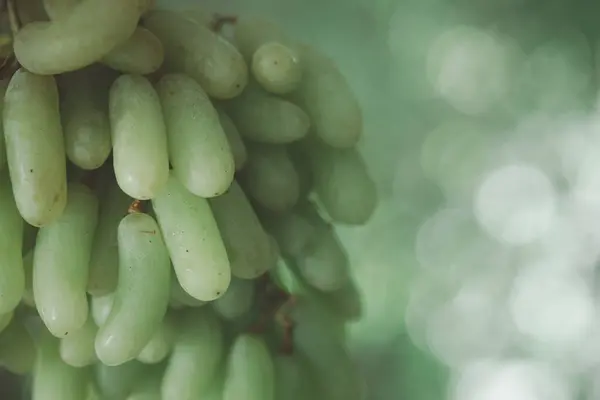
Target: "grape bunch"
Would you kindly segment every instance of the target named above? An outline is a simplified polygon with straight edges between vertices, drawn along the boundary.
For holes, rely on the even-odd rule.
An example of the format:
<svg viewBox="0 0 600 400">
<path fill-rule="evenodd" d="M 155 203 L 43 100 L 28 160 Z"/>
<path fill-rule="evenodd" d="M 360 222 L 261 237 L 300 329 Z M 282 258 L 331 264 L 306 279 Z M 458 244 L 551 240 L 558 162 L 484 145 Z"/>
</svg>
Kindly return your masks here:
<svg viewBox="0 0 600 400">
<path fill-rule="evenodd" d="M 9 0 L 4 11 L 11 28 L 10 41 L 3 37 L 2 87 L 3 134 L 0 145 L 0 366 L 22 376 L 27 395 L 34 400 L 128 399 L 199 400 L 360 399 L 363 387 L 345 347 L 345 324 L 361 315 L 360 297 L 350 275 L 347 256 L 331 224 L 364 225 L 377 205 L 375 185 L 355 147 L 361 136 L 362 118 L 358 102 L 337 66 L 319 50 L 290 39 L 279 25 L 256 16 L 218 17 L 199 9 L 173 11 L 156 9 L 150 0 Z M 229 23 L 234 31 L 229 36 L 221 31 Z"/>
</svg>

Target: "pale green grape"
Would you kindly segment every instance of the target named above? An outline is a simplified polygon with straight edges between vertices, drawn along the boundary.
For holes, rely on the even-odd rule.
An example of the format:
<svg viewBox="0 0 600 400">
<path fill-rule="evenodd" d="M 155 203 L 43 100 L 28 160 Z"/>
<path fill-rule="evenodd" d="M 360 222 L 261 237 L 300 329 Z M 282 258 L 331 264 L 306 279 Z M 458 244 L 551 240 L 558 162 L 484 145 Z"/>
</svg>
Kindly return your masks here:
<svg viewBox="0 0 600 400">
<path fill-rule="evenodd" d="M 99 327 L 103 326 L 107 319 L 110 314 L 114 301 L 114 294 L 112 293 L 96 296 L 91 296 L 90 301 L 90 310 L 92 318 L 95 324 Z"/>
<path fill-rule="evenodd" d="M 365 163 L 356 149 L 336 149 L 312 141 L 310 144 L 306 144 L 304 153 L 310 161 L 314 180 L 314 189 L 318 196 L 320 202 L 332 219 L 339 223 L 354 225 L 365 224 L 372 215 L 377 205 L 377 189 L 374 182 L 368 173 Z"/>
<path fill-rule="evenodd" d="M 166 129 L 162 114 L 160 101 L 156 92 L 149 81 L 144 77 L 136 75 L 121 75 L 113 84 L 110 90 L 109 111 L 111 127 L 113 148 L 113 160 L 116 179 L 119 185 L 124 192 L 133 198 L 145 200 L 152 198 L 159 192 L 166 183 L 169 173 L 169 166 Z"/>
<path fill-rule="evenodd" d="M 0 231 L 0 314 L 5 314 L 12 311 L 19 303 L 23 295 L 25 288 L 25 272 L 22 258 L 23 220 L 20 216 L 12 194 L 11 185 L 8 175 L 5 171 L 0 174 L 0 220 L 2 224 L 2 228 Z"/>
<path fill-rule="evenodd" d="M 158 70 L 164 59 L 164 52 L 161 41 L 150 32 L 144 28 L 138 27 L 129 38 L 118 44 L 107 54 L 102 58 L 102 62 L 106 65 L 118 71 L 135 74 L 148 74 Z M 67 18 L 69 14 L 82 0 L 44 0 L 44 7 L 51 20 L 55 20 L 63 18 Z"/>
<path fill-rule="evenodd" d="M 0 314 L 0 333 L 9 325 L 12 320 L 14 312 L 12 311 L 2 314 Z"/>
<path fill-rule="evenodd" d="M 270 262 L 271 252 L 270 243 L 267 235 L 261 225 L 251 205 L 239 185 L 234 181 L 227 193 L 209 200 L 210 206 L 226 248 L 231 267 L 231 273 L 238 278 L 253 279 L 265 273 L 271 266 Z"/>
<path fill-rule="evenodd" d="M 135 30 L 141 13 L 147 6 L 147 0 L 86 0 L 75 6 L 69 14 L 51 22 L 33 22 L 23 27 L 15 37 L 14 44 L 15 55 L 22 66 L 31 72 L 44 75 L 57 74 L 78 69 L 94 63 L 109 53 L 115 46 L 129 38 Z"/>
<path fill-rule="evenodd" d="M 88 280 L 88 268 L 93 238 L 98 216 L 98 202 L 91 190 L 82 185 L 73 183 L 69 185 L 67 205 L 64 212 L 58 220 L 40 229 L 34 252 L 33 275 L 33 291 L 37 310 L 44 323 L 54 336 L 61 338 L 81 328 L 88 318 L 88 303 L 86 295 L 86 288 Z M 66 243 L 71 248 L 65 252 Z"/>
<path fill-rule="evenodd" d="M 246 313 L 252 307 L 255 289 L 254 282 L 248 280 L 244 280 L 236 278 L 232 278 L 231 284 L 224 295 L 212 303 L 213 308 L 217 314 L 226 319 L 234 319 L 239 317 Z"/>
<path fill-rule="evenodd" d="M 176 275 L 172 273 L 171 286 L 171 299 L 170 303 L 172 307 L 176 308 L 189 307 L 200 307 L 206 304 L 206 302 L 197 299 L 189 295 L 181 286 L 177 279 Z"/>
<path fill-rule="evenodd" d="M 312 222 L 296 211 L 291 213 L 281 214 L 271 213 L 267 214 L 263 212 L 262 221 L 265 225 L 266 229 L 272 234 L 283 254 L 293 258 L 302 257 L 311 245 L 316 232 L 316 227 Z"/>
<path fill-rule="evenodd" d="M 247 152 L 246 147 L 241 137 L 237 128 L 229 116 L 224 111 L 219 108 L 217 108 L 220 123 L 227 138 L 234 160 L 236 171 L 241 170 L 245 164 L 247 157 Z"/>
<path fill-rule="evenodd" d="M 244 138 L 259 142 L 278 144 L 290 143 L 301 139 L 307 135 L 311 124 L 309 117 L 301 108 L 289 101 L 266 93 L 252 85 L 238 97 L 225 103 L 225 108 L 231 118 L 238 128 L 240 133 Z"/>
<path fill-rule="evenodd" d="M 106 321 L 100 328 L 96 337 L 95 346 L 97 357 L 106 365 L 118 365 L 135 358 L 150 340 L 160 325 L 168 306 L 170 287 L 170 266 L 168 254 L 157 224 L 150 215 L 139 213 L 132 213 L 123 218 L 118 228 L 119 276 L 112 309 Z"/>
<path fill-rule="evenodd" d="M 292 316 L 296 324 L 294 332 L 294 349 L 307 358 L 310 367 L 314 369 L 317 380 L 316 384 L 324 390 L 324 397 L 328 400 L 357 400 L 362 398 L 362 383 L 359 375 L 338 332 L 338 321 L 330 318 L 331 314 L 327 313 L 320 304 L 309 298 L 301 298 L 297 303 L 293 310 Z"/>
<path fill-rule="evenodd" d="M 291 93 L 291 99 L 302 107 L 309 115 L 315 134 L 324 142 L 336 148 L 348 148 L 356 145 L 362 135 L 363 118 L 360 105 L 350 86 L 333 61 L 319 51 L 308 46 L 304 46 L 299 49 L 303 67 L 303 79 L 295 92 Z"/>
<path fill-rule="evenodd" d="M 98 329 L 90 314 L 84 325 L 79 329 L 71 333 L 60 340 L 60 348 L 59 348 L 61 359 L 66 363 L 74 367 L 82 367 L 90 365 L 97 361 L 94 346 L 95 337 Z"/>
<path fill-rule="evenodd" d="M 198 196 L 205 197 L 213 197 L 225 193 L 232 181 L 235 168 L 234 159 L 225 134 L 219 120 L 219 116 L 203 89 L 192 79 L 184 75 L 166 75 L 157 83 L 157 88 L 161 101 L 167 129 L 169 154 L 169 158 L 175 174 L 188 190 Z"/>
<path fill-rule="evenodd" d="M 144 347 L 138 355 L 137 360 L 147 364 L 155 364 L 164 360 L 168 355 L 172 349 L 175 333 L 174 328 L 174 324 L 171 317 L 167 314 L 163 321 L 150 340 Z"/>
<path fill-rule="evenodd" d="M 95 380 L 100 393 L 104 399 L 123 399 L 130 395 L 138 384 L 142 381 L 146 375 L 154 369 L 137 361 L 131 361 L 117 366 L 108 366 L 98 362 L 95 366 Z"/>
<path fill-rule="evenodd" d="M 277 94 L 283 94 L 291 92 L 297 88 L 302 78 L 302 68 L 299 55 L 294 49 L 278 42 L 269 42 L 260 46 L 254 53 L 252 57 L 251 69 L 256 80 L 263 88 L 269 92 Z"/>
<path fill-rule="evenodd" d="M 158 196 L 151 201 L 163 234 L 179 284 L 190 296 L 203 301 L 211 301 L 223 295 L 229 285 L 231 277 L 230 263 L 215 220 L 207 200 L 193 195 L 171 174 L 166 186 Z"/>
<path fill-rule="evenodd" d="M 71 367 L 60 358 L 58 340 L 47 332 L 43 332 L 37 343 L 37 355 L 33 373 L 32 394 L 32 400 L 79 400 L 84 399 L 87 393 L 90 380 L 89 372 L 87 369 Z"/>
<path fill-rule="evenodd" d="M 21 321 L 13 317 L 11 322 L 0 334 L 0 365 L 9 371 L 16 374 L 26 374 L 32 371 L 36 356 L 36 349 L 35 344 L 31 336 Z"/>
<path fill-rule="evenodd" d="M 218 321 L 208 308 L 187 310 L 181 316 L 177 328 L 177 335 L 171 356 L 168 363 L 162 382 L 162 399 L 195 400 L 199 398 L 208 390 L 218 371 L 223 353 L 223 344 L 222 331 Z"/>
<path fill-rule="evenodd" d="M 57 88 L 53 77 L 37 76 L 21 68 L 11 77 L 4 99 L 3 121 L 8 163 L 16 203 L 20 213 L 27 222 L 34 226 L 43 226 L 57 219 L 63 211 L 67 198 L 65 150 L 60 119 Z"/>
<path fill-rule="evenodd" d="M 0 124 L 0 169 L 2 169 L 6 162 L 6 147 L 3 129 L 2 124 Z M 9 79 L 0 80 L 0 112 L 2 112 L 4 107 L 4 96 L 6 92 L 9 83 Z"/>
<path fill-rule="evenodd" d="M 274 376 L 275 372 L 272 359 L 268 349 L 262 340 L 254 336 L 246 334 L 242 334 L 235 339 L 227 359 L 223 396 L 223 400 L 236 400 L 242 398 L 246 400 L 274 400 Z"/>
<path fill-rule="evenodd" d="M 23 292 L 22 301 L 27 306 L 35 308 L 35 301 L 33 291 L 33 260 L 34 252 L 33 247 L 23 258 L 23 267 L 25 275 L 25 287 Z"/>
<path fill-rule="evenodd" d="M 94 78 L 95 69 L 85 69 L 61 76 L 60 84 L 62 125 L 64 131 L 66 152 L 70 161 L 77 166 L 85 170 L 97 169 L 105 162 L 111 151 L 111 142 L 109 121 L 105 106 L 100 104 L 97 93 L 100 89 Z"/>
<path fill-rule="evenodd" d="M 264 44 L 270 42 L 274 42 L 287 43 L 288 41 L 285 33 L 278 25 L 268 18 L 250 15 L 240 15 L 235 25 L 235 44 L 247 60 L 250 60 L 258 48 Z"/>
<path fill-rule="evenodd" d="M 269 210 L 280 213 L 291 209 L 299 199 L 299 177 L 290 159 L 285 147 L 277 145 L 256 144 L 248 145 L 249 158 L 246 166 L 240 175 L 240 183 L 247 193 L 260 205 Z"/>
<path fill-rule="evenodd" d="M 118 226 L 121 220 L 127 213 L 127 211 L 133 200 L 123 192 L 115 181 L 112 178 L 108 187 L 102 197 L 100 203 L 100 211 L 97 228 L 94 237 L 90 262 L 88 286 L 87 287 L 88 292 L 94 296 L 104 295 L 113 292 L 116 287 L 117 282 L 119 261 L 118 260 L 118 243 L 117 238 Z"/>
<path fill-rule="evenodd" d="M 143 19 L 144 26 L 154 33 L 163 43 L 165 50 L 165 66 L 169 72 L 183 72 L 195 79 L 212 98 L 223 99 L 232 98 L 240 94 L 248 82 L 248 72 L 246 64 L 242 56 L 236 48 L 224 38 L 211 31 L 207 26 L 199 24 L 176 12 L 162 10 L 149 12 Z"/>
</svg>

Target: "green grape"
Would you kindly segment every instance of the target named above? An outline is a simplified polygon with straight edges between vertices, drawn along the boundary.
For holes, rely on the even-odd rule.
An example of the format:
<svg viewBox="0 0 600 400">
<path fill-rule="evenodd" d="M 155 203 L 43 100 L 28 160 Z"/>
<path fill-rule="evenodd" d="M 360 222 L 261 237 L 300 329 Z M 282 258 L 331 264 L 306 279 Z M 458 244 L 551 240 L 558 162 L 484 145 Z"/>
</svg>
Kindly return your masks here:
<svg viewBox="0 0 600 400">
<path fill-rule="evenodd" d="M 143 379 L 139 380 L 131 392 L 127 397 L 126 400 L 161 400 L 161 386 L 162 376 L 164 368 L 162 366 L 158 366 L 147 372 L 147 374 Z"/>
<path fill-rule="evenodd" d="M 88 268 L 94 232 L 98 216 L 98 202 L 91 190 L 82 185 L 73 183 L 69 185 L 67 206 L 59 219 L 39 230 L 37 241 L 34 252 L 33 275 L 33 290 L 36 306 L 40 316 L 50 332 L 57 337 L 62 338 L 81 328 L 88 318 L 88 303 L 86 295 L 86 288 L 88 280 Z M 65 252 L 65 244 L 71 247 Z"/>
<path fill-rule="evenodd" d="M 290 159 L 285 147 L 276 145 L 257 144 L 248 145 L 249 159 L 246 166 L 240 175 L 240 183 L 245 190 L 258 204 L 267 209 L 279 213 L 289 210 L 295 205 L 299 198 L 299 177 Z"/>
<path fill-rule="evenodd" d="M 90 301 L 90 310 L 92 318 L 96 326 L 100 327 L 103 326 L 107 319 L 110 314 L 114 301 L 114 294 L 112 293 L 96 296 L 91 296 Z"/>
<path fill-rule="evenodd" d="M 106 321 L 100 328 L 96 337 L 95 346 L 97 357 L 106 365 L 118 365 L 135 358 L 150 340 L 160 326 L 168 306 L 170 287 L 170 266 L 168 254 L 157 224 L 150 215 L 139 213 L 132 213 L 123 218 L 118 228 L 119 276 L 112 309 Z"/>
<path fill-rule="evenodd" d="M 172 348 L 175 334 L 173 321 L 168 313 L 150 340 L 144 347 L 138 355 L 136 360 L 148 364 L 155 364 L 164 360 L 169 354 Z"/>
<path fill-rule="evenodd" d="M 308 115 L 298 106 L 284 99 L 266 93 L 252 85 L 244 91 L 239 97 L 228 101 L 224 104 L 226 110 L 233 121 L 239 129 L 239 133 L 245 138 L 254 141 L 275 144 L 281 144 L 290 143 L 301 139 L 307 135 L 310 127 L 310 121 Z"/>
<path fill-rule="evenodd" d="M 341 148 L 347 148 L 355 146 L 362 135 L 363 118 L 360 105 L 350 86 L 333 61 L 317 50 L 308 46 L 302 46 L 299 50 L 303 66 L 303 79 L 296 91 L 290 94 L 290 98 L 304 109 L 310 118 L 314 132 L 318 138 L 332 147 Z"/>
<path fill-rule="evenodd" d="M 211 301 L 223 295 L 229 285 L 231 277 L 230 263 L 215 220 L 207 200 L 193 195 L 171 174 L 166 186 L 158 196 L 151 201 L 166 243 L 179 284 L 190 296 L 203 301 Z"/>
<path fill-rule="evenodd" d="M 0 232 L 0 314 L 5 314 L 12 311 L 19 303 L 23 295 L 25 288 L 25 272 L 22 257 L 23 221 L 19 213 L 13 197 L 9 178 L 5 171 L 0 174 L 0 221 L 2 221 L 2 229 Z"/>
<path fill-rule="evenodd" d="M 314 238 L 317 229 L 315 225 L 296 210 L 290 213 L 283 214 L 267 213 L 263 212 L 261 220 L 266 228 L 274 237 L 283 255 L 294 258 L 302 257 L 310 246 Z"/>
<path fill-rule="evenodd" d="M 260 46 L 255 52 L 252 57 L 251 69 L 254 76 L 258 83 L 267 91 L 276 94 L 285 94 L 294 91 L 300 83 L 302 78 L 302 68 L 299 55 L 294 49 L 278 42 L 269 42 Z"/>
<path fill-rule="evenodd" d="M 21 65 L 28 70 L 34 73 L 44 75 L 58 74 L 78 69 L 90 65 L 105 56 L 117 45 L 128 39 L 135 30 L 141 13 L 147 6 L 147 0 L 87 0 L 78 4 L 65 16 L 51 22 L 33 22 L 23 27 L 16 35 L 14 41 L 14 52 Z"/>
<path fill-rule="evenodd" d="M 29 373 L 33 368 L 36 356 L 36 348 L 33 339 L 21 321 L 15 318 L 13 318 L 9 325 L 0 333 L 0 365 L 12 373 L 21 375 Z"/>
<path fill-rule="evenodd" d="M 125 73 L 146 75 L 154 72 L 158 70 L 164 61 L 164 49 L 160 40 L 150 31 L 142 27 L 138 27 L 130 38 L 118 45 L 108 54 L 101 60 L 104 64 L 118 71 Z"/>
<path fill-rule="evenodd" d="M 130 361 L 118 366 L 110 366 L 100 363 L 96 364 L 94 369 L 95 380 L 98 390 L 104 399 L 124 399 L 131 394 L 137 385 L 142 381 L 147 374 L 153 370 L 150 366 L 145 365 L 137 361 Z"/>
<path fill-rule="evenodd" d="M 232 278 L 232 280 L 229 287 L 224 295 L 212 303 L 213 308 L 217 314 L 227 320 L 238 318 L 250 310 L 253 303 L 255 291 L 254 282 L 247 280 Z"/>
<path fill-rule="evenodd" d="M 91 170 L 99 168 L 107 159 L 111 151 L 111 142 L 109 121 L 106 109 L 98 100 L 99 85 L 93 80 L 95 69 L 86 69 L 62 75 L 59 83 L 61 99 L 61 115 L 65 138 L 65 144 L 67 156 L 72 163 L 84 170 Z"/>
<path fill-rule="evenodd" d="M 71 333 L 67 336 L 61 339 L 59 350 L 61 358 L 65 363 L 74 367 L 82 367 L 90 365 L 97 361 L 94 346 L 95 337 L 98 329 L 90 314 L 84 325 L 79 329 Z"/>
<path fill-rule="evenodd" d="M 36 307 L 35 302 L 33 291 L 33 263 L 34 249 L 32 248 L 23 258 L 23 266 L 25 277 L 25 287 L 23 291 L 22 302 L 26 305 L 34 308 Z"/>
<path fill-rule="evenodd" d="M 57 399 L 66 400 L 79 400 L 84 399 L 87 394 L 90 378 L 88 369 L 71 367 L 60 358 L 58 340 L 47 332 L 43 332 L 37 343 L 37 355 L 33 373 L 32 396 L 32 400 L 53 400 Z"/>
<path fill-rule="evenodd" d="M 185 310 L 179 317 L 177 332 L 172 354 L 168 362 L 162 382 L 162 399 L 194 400 L 200 398 L 208 390 L 218 371 L 223 353 L 223 340 L 221 327 L 218 321 L 208 308 Z"/>
<path fill-rule="evenodd" d="M 50 223 L 58 218 L 64 210 L 67 195 L 65 151 L 60 118 L 57 87 L 53 77 L 37 76 L 21 68 L 11 78 L 4 99 L 3 121 L 8 163 L 15 200 L 20 213 L 29 224 L 39 227 Z"/>
<path fill-rule="evenodd" d="M 232 275 L 245 279 L 253 279 L 265 273 L 271 266 L 270 262 L 271 254 L 270 242 L 251 205 L 239 185 L 234 181 L 227 193 L 209 200 L 210 205 L 228 254 L 228 258 L 230 262 Z"/>
<path fill-rule="evenodd" d="M 192 79 L 184 75 L 166 75 L 157 83 L 157 88 L 161 101 L 167 129 L 169 154 L 169 159 L 173 167 L 174 173 L 190 192 L 200 197 L 213 197 L 225 193 L 232 181 L 235 168 L 234 159 L 225 134 L 219 120 L 218 114 L 203 89 Z"/>
<path fill-rule="evenodd" d="M 100 201 L 100 211 L 97 228 L 94 237 L 89 269 L 88 292 L 94 296 L 104 295 L 114 291 L 117 284 L 119 260 L 118 259 L 118 243 L 117 238 L 118 226 L 123 217 L 127 214 L 127 211 L 133 200 L 123 192 L 115 181 L 111 180 Z"/>
<path fill-rule="evenodd" d="M 0 124 L 0 169 L 2 169 L 6 162 L 6 147 L 3 129 L 2 124 Z M 4 106 L 4 97 L 9 83 L 9 79 L 0 80 L 0 112 L 3 112 Z"/>
<path fill-rule="evenodd" d="M 300 298 L 293 310 L 292 317 L 296 324 L 294 331 L 294 349 L 307 358 L 310 367 L 316 372 L 317 384 L 324 390 L 324 398 L 331 400 L 350 400 L 362 398 L 362 385 L 360 377 L 343 343 L 343 339 L 339 332 L 339 327 L 344 325 L 331 318 L 331 314 L 325 311 L 319 302 L 308 298 Z"/>
<path fill-rule="evenodd" d="M 242 398 L 248 400 L 274 400 L 274 376 L 275 372 L 272 358 L 267 347 L 262 340 L 254 336 L 246 334 L 242 334 L 235 339 L 227 359 L 226 371 L 224 383 L 223 400 L 233 400 Z"/>
<path fill-rule="evenodd" d="M 143 77 L 135 75 L 121 75 L 113 84 L 110 90 L 109 111 L 112 135 L 114 169 L 117 182 L 123 191 L 133 198 L 145 200 L 155 197 L 166 183 L 169 173 L 166 129 L 162 114 L 160 101 L 156 92 L 149 81 Z"/>
<path fill-rule="evenodd" d="M 314 142 L 305 144 L 304 153 L 309 160 L 313 172 L 314 188 L 320 202 L 334 222 L 353 225 L 361 225 L 366 223 L 373 214 L 377 205 L 377 189 L 375 183 L 369 175 L 364 161 L 356 149 L 336 149 Z"/>
<path fill-rule="evenodd" d="M 241 137 L 237 128 L 229 116 L 221 109 L 217 108 L 220 123 L 227 138 L 233 156 L 236 172 L 242 169 L 247 159 L 247 152 L 246 147 Z"/>
<path fill-rule="evenodd" d="M 242 56 L 236 48 L 224 38 L 213 32 L 206 26 L 195 22 L 177 12 L 160 10 L 161 11 L 152 11 L 143 17 L 143 24 L 161 40 L 165 49 L 165 68 L 171 72 L 182 72 L 194 78 L 210 96 L 219 99 L 228 99 L 239 95 L 246 86 L 248 79 L 248 72 L 246 64 Z"/>
<path fill-rule="evenodd" d="M 14 311 L 9 312 L 2 314 L 0 314 L 0 334 L 9 325 L 13 318 Z"/>
<path fill-rule="evenodd" d="M 253 55 L 259 47 L 266 43 L 273 42 L 287 43 L 288 40 L 284 31 L 278 25 L 268 18 L 251 15 L 243 15 L 238 17 L 235 26 L 234 36 L 236 46 L 247 60 L 251 60 Z"/>
</svg>

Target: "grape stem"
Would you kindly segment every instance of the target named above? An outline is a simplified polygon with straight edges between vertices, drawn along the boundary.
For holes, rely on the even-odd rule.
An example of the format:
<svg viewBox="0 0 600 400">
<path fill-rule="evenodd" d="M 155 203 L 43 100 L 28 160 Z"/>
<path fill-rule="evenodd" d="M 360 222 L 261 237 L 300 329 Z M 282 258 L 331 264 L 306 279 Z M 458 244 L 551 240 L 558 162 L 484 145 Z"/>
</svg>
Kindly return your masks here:
<svg viewBox="0 0 600 400">
<path fill-rule="evenodd" d="M 143 211 L 143 205 L 141 200 L 134 200 L 131 204 L 128 209 L 128 214 L 138 213 L 142 213 Z"/>
</svg>

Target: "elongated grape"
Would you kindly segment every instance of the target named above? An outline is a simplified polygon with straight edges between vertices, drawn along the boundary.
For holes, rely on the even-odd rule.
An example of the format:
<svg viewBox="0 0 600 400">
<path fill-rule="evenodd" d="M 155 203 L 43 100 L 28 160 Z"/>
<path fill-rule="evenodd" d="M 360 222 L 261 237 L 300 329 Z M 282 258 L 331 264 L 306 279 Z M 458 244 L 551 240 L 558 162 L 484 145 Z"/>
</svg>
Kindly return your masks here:
<svg viewBox="0 0 600 400">
<path fill-rule="evenodd" d="M 23 324 L 19 319 L 14 318 L 11 322 L 0 334 L 0 366 L 15 374 L 25 374 L 31 372 L 36 358 L 36 349 L 34 341 Z"/>
<path fill-rule="evenodd" d="M 34 252 L 33 277 L 33 290 L 37 309 L 45 325 L 54 336 L 61 338 L 81 328 L 88 318 L 88 303 L 86 295 L 86 288 L 88 280 L 88 268 L 93 238 L 98 216 L 98 202 L 91 190 L 82 185 L 72 183 L 69 188 L 67 205 L 64 212 L 58 220 L 40 229 Z M 65 251 L 65 243 L 70 245 L 69 251 Z"/>
<path fill-rule="evenodd" d="M 101 327 L 106 321 L 109 315 L 113 305 L 114 301 L 114 294 L 112 293 L 98 296 L 92 296 L 90 300 L 91 304 L 90 309 L 92 318 L 97 327 Z"/>
<path fill-rule="evenodd" d="M 316 136 L 329 145 L 338 148 L 348 148 L 356 145 L 362 134 L 363 117 L 360 105 L 346 79 L 332 60 L 317 50 L 308 46 L 304 46 L 299 50 L 303 65 L 303 77 L 302 81 L 296 90 L 290 94 L 290 98 L 304 109 L 310 117 Z"/>
<path fill-rule="evenodd" d="M 152 368 L 137 361 L 132 361 L 116 366 L 107 366 L 101 363 L 96 363 L 94 372 L 95 378 L 99 391 L 104 399 L 123 399 L 130 395 L 138 384 L 142 381 L 147 374 L 152 371 Z"/>
<path fill-rule="evenodd" d="M 134 213 L 126 216 L 121 222 L 118 229 L 119 259 L 119 278 L 112 309 L 106 321 L 99 329 L 95 343 L 96 353 L 101 362 L 107 365 L 119 365 L 135 358 L 150 340 L 159 327 L 168 307 L 170 287 L 170 266 L 168 254 L 157 224 L 150 215 L 139 213 Z"/>
<path fill-rule="evenodd" d="M 4 100 L 3 121 L 8 163 L 16 203 L 20 213 L 27 222 L 34 226 L 43 226 L 57 219 L 63 211 L 66 203 L 66 172 L 65 153 L 58 101 L 58 91 L 53 77 L 41 77 L 21 69 L 13 75 L 8 86 Z"/>
<path fill-rule="evenodd" d="M 2 124 L 0 124 L 0 169 L 2 169 L 6 162 L 6 147 L 3 129 Z M 4 105 L 4 98 L 9 82 L 10 81 L 6 79 L 2 79 L 4 80 L 0 80 L 0 111 L 4 112 L 3 111 Z"/>
<path fill-rule="evenodd" d="M 230 263 L 215 220 L 207 200 L 193 195 L 185 189 L 178 179 L 171 175 L 166 186 L 158 196 L 152 200 L 153 206 L 169 252 L 178 281 L 183 289 L 191 296 L 203 301 L 211 301 L 223 295 L 229 285 L 231 277 Z"/>
<path fill-rule="evenodd" d="M 0 220 L 2 224 L 2 228 L 0 231 L 0 314 L 4 314 L 12 311 L 19 303 L 23 295 L 25 288 L 25 274 L 22 257 L 23 221 L 19 213 L 13 197 L 8 173 L 4 172 L 0 174 Z"/>
<path fill-rule="evenodd" d="M 99 100 L 98 91 L 101 90 L 93 75 L 96 71 L 90 68 L 63 75 L 60 81 L 62 123 L 64 131 L 66 152 L 70 161 L 77 166 L 85 170 L 97 169 L 105 162 L 111 151 L 111 142 L 109 121 L 106 108 Z"/>
<path fill-rule="evenodd" d="M 277 242 L 280 249 L 284 255 L 295 258 L 303 256 L 311 245 L 316 232 L 316 226 L 298 212 L 292 212 L 288 214 L 275 214 L 263 215 L 262 220 L 266 228 L 273 236 Z"/>
<path fill-rule="evenodd" d="M 290 47 L 278 42 L 269 42 L 260 46 L 254 53 L 252 57 L 251 70 L 256 80 L 263 88 L 269 92 L 277 94 L 285 94 L 293 91 L 297 88 L 301 81 L 302 75 L 302 67 L 300 61 L 300 57 L 297 51 Z"/>
<path fill-rule="evenodd" d="M 213 308 L 217 314 L 226 319 L 234 319 L 239 317 L 248 311 L 252 306 L 255 291 L 254 284 L 252 281 L 233 278 L 229 287 L 224 295 L 218 299 L 212 302 Z"/>
<path fill-rule="evenodd" d="M 172 319 L 168 314 L 147 344 L 146 344 L 137 357 L 138 360 L 147 364 L 155 364 L 160 362 L 166 358 L 172 349 L 175 333 Z"/>
<path fill-rule="evenodd" d="M 294 333 L 294 349 L 306 357 L 310 366 L 316 373 L 317 383 L 325 392 L 324 398 L 333 400 L 352 399 L 362 399 L 362 386 L 360 377 L 343 343 L 338 336 L 336 324 L 316 301 L 304 297 L 298 301 L 293 311 L 292 318 L 296 323 Z"/>
<path fill-rule="evenodd" d="M 237 128 L 229 116 L 221 109 L 217 109 L 219 117 L 220 123 L 227 138 L 233 156 L 236 172 L 242 169 L 247 159 L 247 152 L 246 147 L 241 137 Z"/>
<path fill-rule="evenodd" d="M 338 223 L 353 225 L 365 224 L 373 214 L 377 204 L 377 190 L 374 182 L 369 175 L 365 163 L 356 149 L 336 149 L 313 142 L 306 146 L 304 153 L 310 161 L 313 173 L 314 189 L 321 203 L 331 218 Z"/>
<path fill-rule="evenodd" d="M 259 205 L 276 212 L 283 212 L 291 209 L 299 199 L 299 177 L 288 155 L 285 147 L 276 145 L 262 145 L 255 144 L 248 146 L 249 158 L 246 166 L 240 175 L 240 183 L 245 190 Z"/>
<path fill-rule="evenodd" d="M 194 78 L 210 96 L 219 99 L 233 98 L 241 93 L 248 81 L 248 69 L 242 56 L 234 46 L 225 39 L 210 30 L 207 26 L 196 23 L 176 12 L 162 10 L 149 12 L 143 19 L 144 26 L 154 33 L 161 41 L 165 48 L 165 68 L 171 72 L 182 72 Z"/>
<path fill-rule="evenodd" d="M 169 158 L 175 174 L 188 190 L 198 196 L 205 197 L 213 197 L 224 193 L 232 182 L 235 166 L 231 150 L 215 109 L 204 91 L 194 80 L 184 75 L 166 75 L 159 81 L 157 88 L 161 101 L 167 129 L 169 154 Z"/>
<path fill-rule="evenodd" d="M 306 136 L 310 127 L 310 121 L 308 115 L 298 106 L 284 99 L 266 93 L 255 87 L 251 86 L 238 97 L 225 103 L 225 107 L 228 114 L 239 129 L 239 133 L 245 138 L 254 141 L 266 143 L 281 144 L 297 141 Z"/>
<path fill-rule="evenodd" d="M 161 382 L 164 369 L 162 366 L 158 366 L 147 372 L 146 376 L 143 379 L 139 380 L 129 395 L 127 396 L 126 400 L 161 400 Z"/>
<path fill-rule="evenodd" d="M 134 198 L 144 200 L 153 198 L 166 183 L 169 173 L 169 161 L 168 157 L 166 127 L 163 119 L 160 101 L 156 92 L 149 81 L 143 77 L 135 75 L 121 75 L 113 84 L 110 90 L 109 110 L 112 133 L 114 170 L 118 184 L 125 193 Z"/>
<path fill-rule="evenodd" d="M 209 202 L 220 233 L 226 248 L 231 267 L 231 273 L 238 278 L 253 279 L 265 273 L 270 267 L 270 245 L 268 237 L 261 225 L 251 205 L 239 185 L 235 181 L 226 194 L 213 198 Z"/>
<path fill-rule="evenodd" d="M 231 400 L 243 398 L 247 400 L 270 400 L 274 399 L 274 368 L 272 359 L 268 349 L 261 339 L 251 335 L 243 334 L 236 338 L 227 358 L 226 374 L 224 383 L 223 400 Z"/>
<path fill-rule="evenodd" d="M 86 0 L 78 4 L 65 16 L 51 22 L 32 22 L 19 31 L 14 40 L 14 48 L 15 54 L 21 65 L 31 72 L 44 75 L 57 74 L 79 69 L 97 61 L 106 55 L 117 45 L 128 39 L 136 29 L 140 14 L 147 5 L 145 0 Z"/>
<path fill-rule="evenodd" d="M 74 367 L 82 367 L 90 365 L 97 360 L 94 347 L 94 341 L 98 329 L 90 315 L 85 324 L 79 329 L 71 333 L 60 340 L 60 348 L 59 348 L 61 359 L 66 363 Z"/>
<path fill-rule="evenodd" d="M 56 399 L 67 400 L 80 400 L 85 398 L 90 380 L 89 371 L 86 369 L 71 367 L 60 358 L 58 340 L 46 332 L 39 338 L 37 356 L 33 373 L 32 396 L 32 400 L 52 400 Z"/>
<path fill-rule="evenodd" d="M 89 271 L 89 277 L 87 289 L 90 294 L 97 296 L 110 293 L 114 291 L 117 283 L 119 262 L 118 257 L 118 244 L 117 237 L 118 227 L 121 220 L 127 213 L 128 207 L 132 203 L 132 199 L 123 192 L 115 181 L 111 181 L 102 198 L 100 204 L 100 211 L 98 223 L 93 242 Z"/>
<path fill-rule="evenodd" d="M 185 311 L 180 317 L 177 329 L 178 335 L 175 340 L 173 351 L 166 368 L 162 383 L 162 399 L 176 398 L 182 400 L 194 400 L 202 397 L 213 381 L 218 371 L 223 353 L 223 346 L 222 331 L 219 323 L 209 309 L 204 308 Z"/>
</svg>

